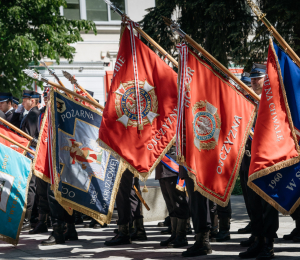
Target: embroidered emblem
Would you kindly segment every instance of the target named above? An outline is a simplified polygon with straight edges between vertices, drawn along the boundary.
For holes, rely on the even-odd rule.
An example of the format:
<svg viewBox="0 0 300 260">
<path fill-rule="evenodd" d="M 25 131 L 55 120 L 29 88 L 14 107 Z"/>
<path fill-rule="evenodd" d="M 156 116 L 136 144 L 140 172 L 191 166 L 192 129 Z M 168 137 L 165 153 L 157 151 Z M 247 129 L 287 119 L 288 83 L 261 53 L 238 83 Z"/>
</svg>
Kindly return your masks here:
<svg viewBox="0 0 300 260">
<path fill-rule="evenodd" d="M 10 175 L 0 171 L 0 210 L 6 213 L 8 200 L 10 196 L 10 195 L 14 180 L 14 177 Z"/>
<path fill-rule="evenodd" d="M 5 182 L 4 180 L 0 180 L 0 203 L 1 201 L 1 196 L 4 188 Z"/>
<path fill-rule="evenodd" d="M 201 101 L 194 104 L 192 112 L 194 116 L 193 124 L 194 136 L 194 144 L 199 151 L 204 150 L 210 150 L 215 148 L 217 144 L 220 132 L 221 125 L 221 121 L 219 116 L 217 112 L 217 108 L 213 106 L 213 105 L 206 101 Z"/>
<path fill-rule="evenodd" d="M 128 81 L 128 82 L 120 84 L 119 88 L 115 91 L 116 95 L 115 104 L 116 112 L 118 117 L 120 117 L 116 120 L 123 124 L 125 127 L 130 126 L 137 127 L 138 119 L 136 99 L 134 81 Z M 149 123 L 152 124 L 154 120 L 159 114 L 157 115 L 158 105 L 157 97 L 154 90 L 156 88 L 152 86 L 146 81 L 139 81 L 141 100 L 141 113 L 143 126 Z"/>
<path fill-rule="evenodd" d="M 62 113 L 66 110 L 66 106 L 64 101 L 58 98 L 56 98 L 57 111 L 60 113 Z"/>
</svg>

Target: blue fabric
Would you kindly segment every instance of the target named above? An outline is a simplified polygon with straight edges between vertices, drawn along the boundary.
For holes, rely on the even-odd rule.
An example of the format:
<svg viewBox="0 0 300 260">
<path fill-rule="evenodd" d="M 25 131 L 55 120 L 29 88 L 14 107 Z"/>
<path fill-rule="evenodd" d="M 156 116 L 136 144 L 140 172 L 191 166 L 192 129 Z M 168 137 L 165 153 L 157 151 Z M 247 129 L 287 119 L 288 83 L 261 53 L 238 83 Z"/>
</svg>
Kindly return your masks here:
<svg viewBox="0 0 300 260">
<path fill-rule="evenodd" d="M 25 215 L 25 210 L 24 208 L 27 196 L 29 182 L 28 180 L 31 175 L 31 160 L 12 149 L 0 143 L 0 188 L 0 217 L 1 221 L 0 230 L 0 235 L 4 236 L 4 238 L 0 236 L 0 239 L 16 245 L 18 242 L 19 235 L 22 224 L 23 209 Z"/>
<path fill-rule="evenodd" d="M 280 66 L 281 72 L 288 101 L 289 107 L 291 112 L 292 118 L 294 125 L 297 129 L 300 129 L 300 69 L 291 59 L 285 52 L 274 43 L 273 43 L 275 51 L 277 55 Z"/>
<path fill-rule="evenodd" d="M 123 174 L 118 170 L 121 167 L 119 159 L 115 158 L 110 152 L 101 148 L 96 142 L 98 138 L 102 116 L 87 107 L 69 99 L 64 95 L 54 92 L 54 97 L 55 115 L 51 115 L 55 118 L 56 140 L 56 162 L 55 166 L 61 177 L 58 189 L 65 203 L 71 203 L 68 205 L 77 205 L 88 211 L 86 214 L 108 214 L 109 207 L 113 207 L 114 203 L 114 199 L 112 196 L 114 188 L 118 188 L 115 184 L 118 174 Z M 63 109 L 57 107 L 58 104 L 62 105 Z M 88 155 L 81 155 L 88 150 Z"/>
<path fill-rule="evenodd" d="M 278 204 L 287 211 L 290 211 L 299 198 L 300 196 L 300 163 L 284 168 L 280 170 L 259 178 L 252 182 L 256 185 L 265 193 L 270 197 Z"/>
<path fill-rule="evenodd" d="M 179 173 L 177 170 L 173 168 L 162 160 L 161 159 L 162 164 L 168 168 L 170 170 L 176 173 Z M 166 154 L 164 155 L 179 167 L 179 164 L 173 159 L 168 155 Z"/>
<path fill-rule="evenodd" d="M 34 159 L 34 155 L 32 155 L 32 154 L 27 152 L 27 157 L 33 160 Z M 35 152 L 37 150 L 35 148 L 31 147 L 29 148 Z"/>
<path fill-rule="evenodd" d="M 300 163 L 287 167 L 269 174 L 266 176 L 260 177 L 252 182 L 257 186 L 267 195 L 273 199 L 276 203 L 287 211 L 290 211 L 300 197 Z M 296 128 L 300 129 L 300 70 L 287 54 L 274 43 L 273 44 L 278 59 L 286 93 L 289 107 L 291 112 L 293 122 Z"/>
</svg>

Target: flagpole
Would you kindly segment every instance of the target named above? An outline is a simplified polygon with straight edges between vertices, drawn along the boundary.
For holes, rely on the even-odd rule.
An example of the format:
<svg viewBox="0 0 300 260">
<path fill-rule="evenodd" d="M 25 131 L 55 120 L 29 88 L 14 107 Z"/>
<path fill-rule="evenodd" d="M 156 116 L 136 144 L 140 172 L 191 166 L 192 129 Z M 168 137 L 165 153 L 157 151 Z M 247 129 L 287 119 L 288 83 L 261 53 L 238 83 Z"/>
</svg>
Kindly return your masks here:
<svg viewBox="0 0 300 260">
<path fill-rule="evenodd" d="M 167 18 L 163 18 L 166 24 L 170 26 L 172 30 L 179 34 L 182 38 L 186 40 L 191 46 L 201 53 L 220 70 L 226 75 L 230 76 L 237 84 L 255 99 L 255 100 L 260 101 L 260 97 L 251 89 L 246 85 L 230 71 L 216 59 L 209 53 L 200 45 L 184 32 L 180 29 L 179 25 L 174 23 L 174 22 Z"/>
<path fill-rule="evenodd" d="M 251 0 L 247 0 L 248 5 L 249 5 L 258 18 L 258 20 L 260 20 L 263 22 L 270 32 L 279 43 L 281 45 L 285 52 L 287 52 L 292 59 L 297 65 L 299 68 L 300 66 L 300 59 L 297 55 L 289 45 L 282 37 L 278 32 L 266 18 L 266 14 L 263 14 L 257 5 L 252 2 Z"/>
<path fill-rule="evenodd" d="M 41 62 L 44 66 L 45 67 L 47 68 L 50 74 L 51 75 L 55 78 L 62 87 L 66 88 L 59 78 L 56 74 L 54 70 L 49 68 L 45 62 L 41 61 Z M 72 96 L 68 94 L 66 95 L 71 98 L 72 98 Z"/>
<path fill-rule="evenodd" d="M 36 80 L 44 82 L 60 90 L 65 92 L 68 95 L 74 96 L 86 102 L 91 104 L 95 107 L 99 108 L 104 111 L 104 107 L 99 104 L 99 103 L 88 99 L 60 85 L 56 83 L 51 81 L 44 77 L 40 74 L 33 70 L 26 69 L 22 71 L 28 76 Z"/>
<path fill-rule="evenodd" d="M 138 190 L 137 189 L 135 185 L 133 186 L 136 193 L 136 194 L 140 200 L 146 208 L 149 212 L 150 210 L 150 209 L 146 202 L 145 201 L 142 197 Z"/>
<path fill-rule="evenodd" d="M 87 98 L 92 101 L 97 102 L 83 87 L 78 84 L 76 79 L 72 77 L 72 75 L 66 71 L 62 70 L 64 71 L 62 71 L 64 76 L 72 83 L 70 84 L 73 84 L 82 91 L 86 94 L 87 94 Z"/>
<path fill-rule="evenodd" d="M 157 43 L 146 33 L 139 27 L 133 25 L 134 29 L 146 40 L 162 54 L 164 58 L 166 58 L 176 67 L 178 67 L 178 62 L 166 51 Z M 120 10 L 112 3 L 108 0 L 104 0 L 110 7 L 111 9 L 117 13 L 122 17 L 124 17 L 128 20 L 132 20 Z"/>
<path fill-rule="evenodd" d="M 0 137 L 1 137 L 14 144 L 18 146 L 22 149 L 32 154 L 33 155 L 35 155 L 35 152 L 22 145 L 6 136 L 0 133 Z"/>
<path fill-rule="evenodd" d="M 63 87 L 53 82 L 49 81 L 47 82 L 54 87 L 55 87 L 65 92 L 86 102 L 91 104 L 96 107 L 102 109 L 100 110 L 104 110 L 104 107 L 99 104 L 98 102 L 90 100 L 90 99 L 84 97 L 79 94 L 77 94 L 77 93 Z"/>
<path fill-rule="evenodd" d="M 25 132 L 18 128 L 13 125 L 6 120 L 0 117 L 0 122 L 1 122 L 6 125 L 10 128 L 12 129 L 26 138 L 30 141 L 33 140 L 33 139 L 34 138 L 29 135 L 25 133 Z"/>
</svg>

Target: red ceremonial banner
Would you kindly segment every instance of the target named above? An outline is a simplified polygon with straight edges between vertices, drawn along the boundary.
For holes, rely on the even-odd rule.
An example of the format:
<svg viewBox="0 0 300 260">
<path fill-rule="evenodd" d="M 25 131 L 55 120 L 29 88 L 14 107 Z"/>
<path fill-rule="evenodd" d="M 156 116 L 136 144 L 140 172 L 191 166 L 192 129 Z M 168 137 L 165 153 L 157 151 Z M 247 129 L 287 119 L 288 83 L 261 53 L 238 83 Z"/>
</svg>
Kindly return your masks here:
<svg viewBox="0 0 300 260">
<path fill-rule="evenodd" d="M 264 82 L 258 114 L 255 127 L 255 132 L 260 134 L 254 134 L 251 151 L 251 162 L 249 172 L 249 177 L 248 186 L 253 187 L 252 181 L 259 177 L 264 176 L 270 173 L 299 162 L 300 158 L 300 152 L 297 139 L 288 104 L 285 90 L 280 71 L 280 67 L 275 52 L 271 39 L 268 53 L 267 72 Z"/>
<path fill-rule="evenodd" d="M 26 138 L 21 136 L 9 129 L 2 125 L 0 125 L 0 133 L 6 136 L 20 144 L 28 148 L 29 148 L 30 144 L 30 141 Z M 4 144 L 4 145 L 9 147 L 24 155 L 25 155 L 26 151 L 25 151 L 16 145 L 10 142 L 5 139 L 0 137 L 0 143 Z"/>
<path fill-rule="evenodd" d="M 49 167 L 48 150 L 48 108 L 46 108 L 42 121 L 40 129 L 39 137 L 36 149 L 36 155 L 33 161 L 33 173 L 38 177 L 51 184 L 50 179 L 50 171 Z"/>
<path fill-rule="evenodd" d="M 136 57 L 137 63 L 135 70 L 138 74 L 134 74 L 130 34 L 129 30 L 126 28 L 123 34 L 118 55 L 115 66 L 113 80 L 103 114 L 103 118 L 99 132 L 99 138 L 101 142 L 123 158 L 130 166 L 131 171 L 144 177 L 148 176 L 171 146 L 174 141 L 176 127 L 177 113 L 177 74 L 157 55 L 140 40 L 135 36 Z M 142 119 L 143 129 L 138 131 L 138 119 L 136 93 L 134 79 L 134 75 L 138 76 L 141 109 L 140 114 Z"/>
<path fill-rule="evenodd" d="M 189 176 L 194 180 L 195 187 L 201 194 L 220 205 L 225 206 L 227 205 L 237 177 L 245 149 L 245 143 L 247 139 L 254 120 L 256 107 L 255 104 L 250 101 L 231 84 L 210 66 L 201 59 L 194 53 L 189 51 L 187 64 L 188 84 L 186 84 L 186 90 L 184 99 L 185 115 L 185 122 L 183 135 L 185 135 L 183 139 L 184 149 L 183 154 L 185 159 L 184 163 L 188 171 Z"/>
</svg>

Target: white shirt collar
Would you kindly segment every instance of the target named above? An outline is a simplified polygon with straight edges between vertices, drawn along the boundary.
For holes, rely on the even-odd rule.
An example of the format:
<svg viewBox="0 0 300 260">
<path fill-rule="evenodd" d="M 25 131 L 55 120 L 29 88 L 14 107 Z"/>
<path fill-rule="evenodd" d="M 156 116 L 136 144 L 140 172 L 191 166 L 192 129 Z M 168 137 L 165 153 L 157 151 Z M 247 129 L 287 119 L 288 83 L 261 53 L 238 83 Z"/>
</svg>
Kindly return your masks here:
<svg viewBox="0 0 300 260">
<path fill-rule="evenodd" d="M 10 111 L 14 109 L 13 108 L 12 106 L 5 114 L 6 114 Z"/>
</svg>

